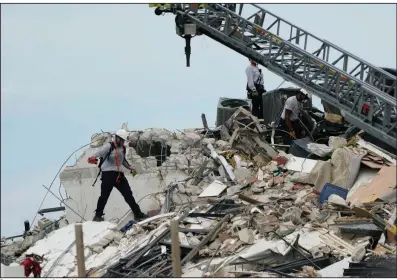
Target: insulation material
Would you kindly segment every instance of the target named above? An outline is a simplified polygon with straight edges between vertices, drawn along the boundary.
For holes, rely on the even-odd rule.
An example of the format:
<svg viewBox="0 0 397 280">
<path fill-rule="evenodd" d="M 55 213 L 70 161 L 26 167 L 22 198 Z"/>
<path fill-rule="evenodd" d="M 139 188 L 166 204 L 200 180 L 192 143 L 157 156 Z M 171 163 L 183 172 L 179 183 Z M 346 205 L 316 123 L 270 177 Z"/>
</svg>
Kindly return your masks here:
<svg viewBox="0 0 397 280">
<path fill-rule="evenodd" d="M 335 149 L 339 148 L 343 147 L 347 145 L 347 140 L 345 138 L 339 137 L 331 136 L 329 137 L 328 146 L 330 147 L 334 150 L 337 150 Z"/>
<path fill-rule="evenodd" d="M 200 197 L 214 197 L 220 195 L 227 187 L 227 185 L 226 185 L 221 182 L 217 180 L 216 180 L 210 184 L 199 196 Z"/>
<path fill-rule="evenodd" d="M 396 170 L 396 166 L 384 166 L 372 180 L 368 183 L 360 186 L 348 200 L 353 204 L 374 202 L 378 198 L 384 196 L 388 194 L 394 190 L 396 186 L 396 178 L 397 174 Z"/>
</svg>

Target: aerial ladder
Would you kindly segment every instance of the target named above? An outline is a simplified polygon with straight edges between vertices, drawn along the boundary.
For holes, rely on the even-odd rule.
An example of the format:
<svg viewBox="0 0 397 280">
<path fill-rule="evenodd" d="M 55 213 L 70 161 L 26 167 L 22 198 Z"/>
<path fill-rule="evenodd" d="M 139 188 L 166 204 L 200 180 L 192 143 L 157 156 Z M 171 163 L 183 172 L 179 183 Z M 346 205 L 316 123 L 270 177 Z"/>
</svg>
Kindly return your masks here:
<svg viewBox="0 0 397 280">
<path fill-rule="evenodd" d="M 287 81 L 307 90 L 340 110 L 346 121 L 393 147 L 397 146 L 396 77 L 380 68 L 375 66 L 360 58 L 325 40 L 319 38 L 283 19 L 255 4 L 150 4 L 155 8 L 155 15 L 175 14 L 176 33 L 185 39 L 186 43 L 185 50 L 187 64 L 189 68 L 191 50 L 190 41 L 194 36 L 205 35 L 248 58 L 252 59 Z M 281 35 L 281 29 L 288 30 L 289 36 Z M 243 17 L 243 9 L 249 10 L 249 15 Z M 272 23 L 267 26 L 264 21 L 270 18 Z"/>
</svg>

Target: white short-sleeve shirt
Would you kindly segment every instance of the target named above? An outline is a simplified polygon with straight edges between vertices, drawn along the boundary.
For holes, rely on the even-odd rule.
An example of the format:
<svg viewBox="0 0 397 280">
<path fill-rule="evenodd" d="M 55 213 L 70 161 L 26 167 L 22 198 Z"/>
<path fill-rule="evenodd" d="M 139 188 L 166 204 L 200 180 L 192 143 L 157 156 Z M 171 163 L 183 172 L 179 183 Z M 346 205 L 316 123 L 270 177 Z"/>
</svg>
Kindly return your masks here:
<svg viewBox="0 0 397 280">
<path fill-rule="evenodd" d="M 291 121 L 297 120 L 298 118 L 299 112 L 301 108 L 301 104 L 300 103 L 297 99 L 296 96 L 292 96 L 288 98 L 285 103 L 281 117 L 284 121 L 285 119 L 285 110 L 287 109 L 291 111 L 292 111 L 290 118 Z"/>
</svg>

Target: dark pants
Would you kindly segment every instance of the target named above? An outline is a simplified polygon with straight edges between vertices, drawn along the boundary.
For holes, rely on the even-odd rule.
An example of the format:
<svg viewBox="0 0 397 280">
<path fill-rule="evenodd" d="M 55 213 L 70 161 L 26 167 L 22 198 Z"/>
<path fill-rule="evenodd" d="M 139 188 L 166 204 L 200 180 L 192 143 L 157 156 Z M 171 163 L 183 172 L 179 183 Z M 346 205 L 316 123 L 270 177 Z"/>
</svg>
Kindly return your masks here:
<svg viewBox="0 0 397 280">
<path fill-rule="evenodd" d="M 261 119 L 263 119 L 263 109 L 262 98 L 262 94 L 258 93 L 257 95 L 252 95 L 252 114 L 258 118 Z"/>
<path fill-rule="evenodd" d="M 280 119 L 280 129 L 284 130 L 286 132 L 281 132 L 282 134 L 283 141 L 285 145 L 291 145 L 292 141 L 294 140 L 289 134 L 290 129 L 289 128 L 285 120 L 281 118 Z M 294 120 L 296 121 L 291 121 L 291 123 L 293 130 L 295 133 L 296 138 L 299 139 L 302 137 L 302 133 L 301 132 L 302 128 L 300 123 L 299 120 Z"/>
<path fill-rule="evenodd" d="M 114 187 L 120 192 L 127 203 L 130 207 L 134 214 L 134 216 L 140 215 L 142 213 L 139 206 L 135 201 L 131 189 L 127 180 L 123 173 L 120 173 L 119 181 L 117 183 L 116 180 L 120 172 L 114 171 L 106 171 L 102 172 L 101 181 L 102 181 L 101 186 L 101 194 L 98 200 L 96 212 L 96 216 L 100 217 L 104 214 L 103 212 L 109 197 L 112 191 L 113 187 Z"/>
<path fill-rule="evenodd" d="M 251 91 L 247 85 L 247 90 L 248 92 L 247 97 L 252 100 L 252 115 L 253 115 L 260 119 L 263 119 L 263 107 L 262 96 L 266 91 L 263 86 L 257 85 L 256 86 L 258 91 L 257 95 L 253 95 Z"/>
</svg>

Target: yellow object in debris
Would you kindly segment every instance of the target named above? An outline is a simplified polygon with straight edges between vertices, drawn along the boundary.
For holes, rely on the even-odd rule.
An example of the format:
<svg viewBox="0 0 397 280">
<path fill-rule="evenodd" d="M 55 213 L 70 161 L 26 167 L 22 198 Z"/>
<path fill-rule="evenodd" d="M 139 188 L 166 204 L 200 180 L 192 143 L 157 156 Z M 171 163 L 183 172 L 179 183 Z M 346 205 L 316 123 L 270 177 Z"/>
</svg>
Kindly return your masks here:
<svg viewBox="0 0 397 280">
<path fill-rule="evenodd" d="M 149 3 L 149 7 L 151 8 L 156 7 L 160 7 L 171 8 L 172 6 L 172 4 L 159 4 Z"/>
<path fill-rule="evenodd" d="M 357 144 L 356 137 L 354 136 L 347 142 L 347 146 L 355 146 Z"/>
<path fill-rule="evenodd" d="M 328 121 L 333 123 L 342 124 L 343 120 L 343 117 L 341 115 L 330 113 L 325 112 L 325 119 Z"/>
<path fill-rule="evenodd" d="M 397 230 L 396 226 L 391 224 L 387 221 L 385 219 L 386 225 L 386 230 L 390 232 L 394 235 L 397 235 Z"/>
</svg>

